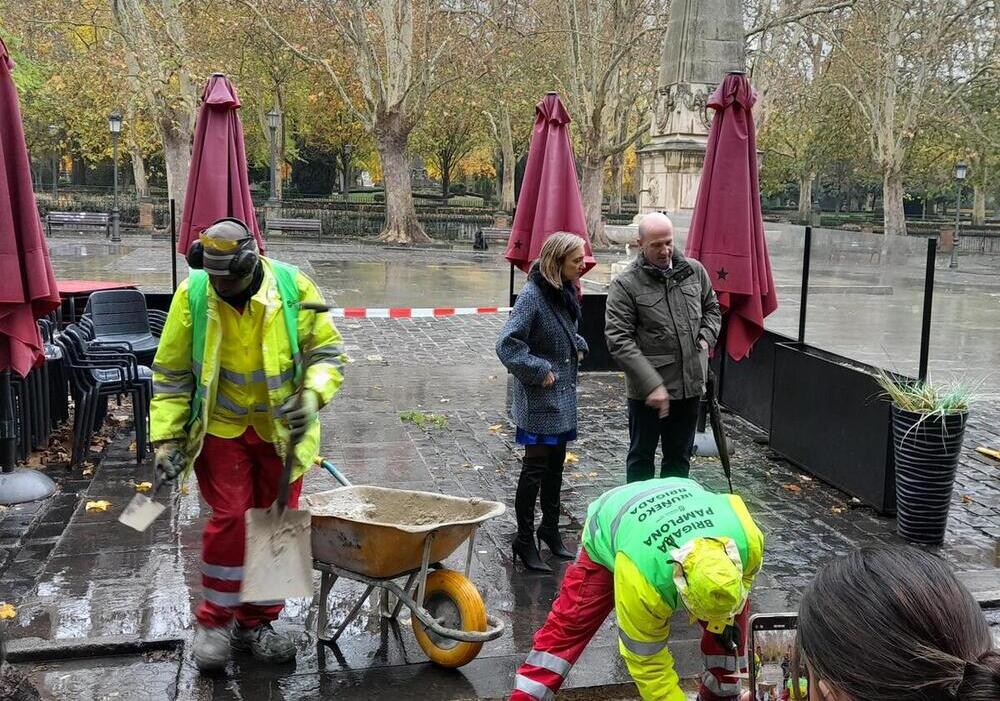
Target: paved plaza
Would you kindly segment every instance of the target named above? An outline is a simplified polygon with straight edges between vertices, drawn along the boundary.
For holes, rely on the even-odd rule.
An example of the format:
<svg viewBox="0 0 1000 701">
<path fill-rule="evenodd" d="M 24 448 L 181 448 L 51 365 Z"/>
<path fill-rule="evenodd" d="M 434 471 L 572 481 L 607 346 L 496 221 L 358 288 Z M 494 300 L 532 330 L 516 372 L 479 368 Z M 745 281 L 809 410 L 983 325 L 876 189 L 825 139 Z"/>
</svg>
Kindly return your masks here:
<svg viewBox="0 0 1000 701">
<path fill-rule="evenodd" d="M 505 317 L 497 314 L 435 319 L 383 320 L 348 319 L 337 322 L 351 357 L 343 390 L 323 414 L 325 454 L 354 482 L 500 500 L 509 510 L 480 530 L 471 574 L 492 613 L 504 621 L 507 631 L 466 667 L 450 673 L 427 663 L 408 626 L 386 626 L 371 600 L 335 649 L 316 648 L 314 600 L 291 601 L 278 626 L 301 633 L 297 664 L 269 670 L 237 657 L 222 677 L 199 677 L 185 649 L 199 592 L 200 531 L 207 514 L 195 487 L 174 497 L 167 512 L 144 534 L 129 531 L 114 523 L 133 490 L 129 481 L 151 478 L 151 465 L 135 466 L 127 425 L 121 427 L 92 472 L 47 466 L 61 490 L 46 502 L 9 508 L 0 515 L 0 598 L 17 606 L 17 617 L 9 622 L 10 652 L 49 698 L 82 700 L 110 698 L 203 700 L 272 699 L 472 699 L 502 698 L 554 598 L 564 565 L 552 575 L 528 574 L 512 565 L 513 495 L 521 460 L 506 411 L 507 375 L 495 356 L 494 342 Z M 1000 377 L 989 372 L 1000 365 L 1000 282 L 982 272 L 996 261 L 964 259 L 959 272 L 941 271 L 930 366 L 937 376 L 973 378 L 980 384 L 980 398 L 971 413 L 944 546 L 936 550 L 983 600 L 1000 606 L 1000 486 L 997 463 L 974 452 L 978 445 L 1000 446 Z M 757 429 L 728 414 L 735 489 L 744 499 L 767 537 L 766 563 L 753 596 L 756 611 L 791 611 L 818 567 L 836 555 L 866 544 L 901 544 L 890 520 L 793 467 L 757 440 Z M 310 273 L 334 306 L 467 306 L 504 304 L 509 273 L 498 251 L 388 249 L 365 243 L 325 244 L 289 240 L 272 244 L 271 254 Z M 809 342 L 880 366 L 886 356 L 906 371 L 916 360 L 910 321 L 918 333 L 922 272 L 909 263 L 887 274 L 864 263 L 818 254 L 809 311 Z M 627 437 L 623 377 L 618 373 L 583 374 L 579 390 L 579 436 L 565 474 L 562 523 L 576 545 L 587 504 L 605 490 L 623 483 Z M 53 242 L 53 265 L 59 278 L 131 280 L 149 291 L 170 291 L 168 242 L 132 236 L 117 250 L 102 242 L 61 237 Z M 628 675 L 619 658 L 612 616 L 568 678 L 579 698 L 629 698 Z M 790 232 L 776 230 L 774 257 L 781 309 L 769 323 L 771 330 L 793 334 L 798 320 L 798 266 Z M 682 678 L 700 675 L 699 632 L 678 615 L 671 643 Z M 691 476 L 720 491 L 726 487 L 719 461 L 699 457 Z M 346 611 L 359 588 L 338 584 L 333 593 L 334 621 Z M 315 470 L 306 477 L 306 493 L 335 487 L 328 474 Z M 599 287 L 617 253 L 603 253 L 592 286 Z M 443 417 L 419 426 L 400 417 L 411 411 Z M 113 503 L 106 513 L 87 513 L 84 503 L 99 498 Z"/>
</svg>

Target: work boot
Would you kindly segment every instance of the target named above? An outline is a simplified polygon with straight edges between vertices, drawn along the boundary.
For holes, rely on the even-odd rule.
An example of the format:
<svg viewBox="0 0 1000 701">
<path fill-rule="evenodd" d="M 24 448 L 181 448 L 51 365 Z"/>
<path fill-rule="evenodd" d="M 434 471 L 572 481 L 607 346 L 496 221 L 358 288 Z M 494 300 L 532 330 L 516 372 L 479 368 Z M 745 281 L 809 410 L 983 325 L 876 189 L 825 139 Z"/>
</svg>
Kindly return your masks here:
<svg viewBox="0 0 1000 701">
<path fill-rule="evenodd" d="M 561 503 L 561 491 L 563 467 L 565 459 L 566 445 L 562 444 L 551 449 L 547 457 L 546 469 L 541 478 L 540 487 L 540 503 L 542 514 L 541 524 L 537 532 L 539 542 L 538 549 L 542 549 L 540 543 L 544 542 L 549 548 L 553 555 L 561 559 L 573 560 L 576 555 L 565 547 L 558 529 Z"/>
<path fill-rule="evenodd" d="M 229 626 L 207 628 L 199 624 L 196 627 L 192 645 L 194 661 L 198 669 L 203 672 L 215 671 L 224 669 L 230 657 Z"/>
<path fill-rule="evenodd" d="M 231 644 L 234 649 L 241 651 L 248 651 L 252 653 L 255 659 L 268 663 L 279 664 L 293 661 L 297 652 L 290 635 L 276 633 L 269 622 L 253 628 L 247 628 L 237 624 L 232 630 Z"/>
<path fill-rule="evenodd" d="M 513 544 L 513 558 L 515 563 L 519 556 L 527 569 L 546 572 L 551 572 L 551 568 L 541 560 L 534 537 L 534 513 L 541 479 L 547 467 L 547 455 L 531 456 L 525 455 L 522 462 L 522 470 L 519 478 L 515 496 L 515 512 L 517 523 L 517 535 Z"/>
</svg>

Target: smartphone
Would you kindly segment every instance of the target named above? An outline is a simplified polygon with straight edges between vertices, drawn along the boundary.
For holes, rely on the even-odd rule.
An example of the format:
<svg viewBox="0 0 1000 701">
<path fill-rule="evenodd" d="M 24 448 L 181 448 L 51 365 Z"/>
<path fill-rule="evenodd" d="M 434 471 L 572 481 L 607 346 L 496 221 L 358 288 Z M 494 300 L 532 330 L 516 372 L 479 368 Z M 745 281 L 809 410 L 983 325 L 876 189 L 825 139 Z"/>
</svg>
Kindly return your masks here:
<svg viewBox="0 0 1000 701">
<path fill-rule="evenodd" d="M 794 684 L 791 662 L 795 643 L 797 623 L 797 613 L 781 613 L 779 614 L 759 614 L 751 616 L 749 622 L 749 645 L 748 656 L 749 678 L 753 701 L 793 701 L 792 689 Z M 799 683 L 801 698 L 807 698 L 806 680 L 800 678 Z"/>
</svg>

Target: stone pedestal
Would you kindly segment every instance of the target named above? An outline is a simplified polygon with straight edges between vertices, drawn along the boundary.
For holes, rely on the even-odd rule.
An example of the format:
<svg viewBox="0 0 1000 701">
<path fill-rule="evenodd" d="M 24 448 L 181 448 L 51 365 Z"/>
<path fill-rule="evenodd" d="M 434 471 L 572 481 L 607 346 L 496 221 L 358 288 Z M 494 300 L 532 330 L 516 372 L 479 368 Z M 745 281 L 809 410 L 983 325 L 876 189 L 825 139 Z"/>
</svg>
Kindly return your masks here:
<svg viewBox="0 0 1000 701">
<path fill-rule="evenodd" d="M 708 98 L 727 73 L 745 70 L 742 6 L 739 0 L 673 0 L 662 54 L 656 102 L 652 118 L 650 143 L 638 151 L 640 188 L 638 206 L 640 213 L 659 210 L 674 211 L 694 208 L 712 117 L 707 107 Z"/>
<path fill-rule="evenodd" d="M 641 214 L 652 211 L 675 211 L 694 208 L 705 154 L 707 138 L 685 138 L 655 139 L 638 151 L 643 188 L 639 194 L 638 208 Z"/>
</svg>

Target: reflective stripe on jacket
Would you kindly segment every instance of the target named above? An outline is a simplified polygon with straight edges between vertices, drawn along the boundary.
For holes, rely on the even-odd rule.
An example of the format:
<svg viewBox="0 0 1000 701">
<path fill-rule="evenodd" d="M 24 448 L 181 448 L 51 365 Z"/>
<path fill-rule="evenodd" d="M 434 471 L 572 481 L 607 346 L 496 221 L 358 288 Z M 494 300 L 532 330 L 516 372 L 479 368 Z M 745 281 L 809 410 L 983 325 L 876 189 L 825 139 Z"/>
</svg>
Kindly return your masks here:
<svg viewBox="0 0 1000 701">
<path fill-rule="evenodd" d="M 182 478 L 187 477 L 201 449 L 208 423 L 219 398 L 218 387 L 222 368 L 233 365 L 222 357 L 219 305 L 223 304 L 209 284 L 206 291 L 206 320 L 202 368 L 197 368 L 192 358 L 192 321 L 189 302 L 189 280 L 184 280 L 175 292 L 153 366 L 154 394 L 151 406 L 151 438 L 153 442 L 182 440 L 189 460 Z M 259 303 L 264 310 L 260 339 L 255 339 L 262 349 L 263 379 L 266 385 L 273 440 L 278 454 L 284 458 L 288 441 L 288 429 L 277 413 L 295 390 L 293 353 L 285 323 L 282 304 L 271 262 L 264 258 L 264 281 L 250 303 Z M 342 383 L 344 365 L 347 361 L 341 337 L 327 314 L 304 311 L 297 315 L 298 342 L 304 369 L 303 386 L 316 392 L 322 406 L 330 401 Z M 317 420 L 297 443 L 292 478 L 293 482 L 310 468 L 319 450 L 320 428 Z M 300 301 L 324 303 L 315 285 L 306 275 L 298 271 L 296 278 Z M 206 399 L 196 417 L 190 414 L 197 382 Z"/>
</svg>

